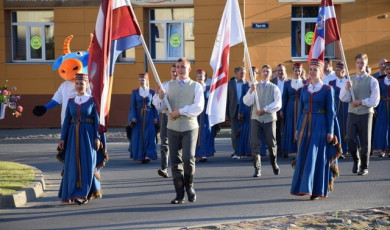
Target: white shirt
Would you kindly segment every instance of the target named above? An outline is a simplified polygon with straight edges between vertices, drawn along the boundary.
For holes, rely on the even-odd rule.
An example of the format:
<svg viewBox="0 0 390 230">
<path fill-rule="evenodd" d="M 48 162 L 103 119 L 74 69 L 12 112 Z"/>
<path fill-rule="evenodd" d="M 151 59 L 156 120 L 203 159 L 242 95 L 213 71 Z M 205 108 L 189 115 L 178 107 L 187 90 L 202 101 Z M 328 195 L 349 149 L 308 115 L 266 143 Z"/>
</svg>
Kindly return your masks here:
<svg viewBox="0 0 390 230">
<path fill-rule="evenodd" d="M 384 82 L 386 85 L 390 85 L 390 79 L 387 77 L 384 78 Z"/>
<path fill-rule="evenodd" d="M 204 105 L 204 99 L 203 86 L 197 82 L 195 82 L 195 97 L 193 103 L 194 104 L 186 105 L 182 108 L 175 108 L 179 110 L 180 115 L 183 115 L 189 117 L 196 117 L 203 111 Z M 154 105 L 158 111 L 162 111 L 167 108 L 166 104 L 165 104 L 164 100 L 159 98 L 158 94 L 156 94 L 153 98 L 153 103 Z M 163 88 L 167 96 L 168 99 L 169 97 L 169 84 L 164 84 Z M 189 78 L 188 78 L 183 81 L 186 83 L 191 79 Z"/>
<path fill-rule="evenodd" d="M 279 80 L 281 79 L 277 78 L 277 85 L 281 93 L 283 93 L 284 85 L 285 81 L 287 78 L 288 77 L 284 78 L 283 80 Z"/>
<path fill-rule="evenodd" d="M 270 113 L 276 112 L 280 110 L 282 106 L 281 95 L 279 88 L 275 88 L 274 93 L 274 101 L 268 105 L 263 108 L 265 112 Z M 248 91 L 244 97 L 243 96 L 243 101 L 245 105 L 250 106 L 254 104 L 255 96 L 254 90 L 251 94 L 249 89 Z M 262 84 L 266 82 L 262 81 L 258 84 Z"/>
<path fill-rule="evenodd" d="M 139 90 L 139 92 L 140 96 L 144 98 L 148 96 L 149 94 L 149 87 L 145 87 L 145 88 L 140 87 Z"/>
<path fill-rule="evenodd" d="M 380 98 L 380 93 L 378 81 L 374 78 L 372 78 L 370 84 L 370 88 L 371 92 L 370 97 L 360 100 L 362 101 L 362 105 L 364 105 L 368 107 L 375 107 L 379 104 Z M 346 90 L 345 87 L 342 87 L 340 91 L 340 93 L 339 97 L 341 101 L 346 102 L 351 102 L 352 100 L 352 98 L 350 90 Z M 365 77 L 366 75 L 366 73 L 364 73 L 364 74 L 359 77 Z"/>
<path fill-rule="evenodd" d="M 320 81 L 315 85 L 314 86 L 311 82 L 308 86 L 308 90 L 311 94 L 312 93 L 316 92 L 320 90 L 324 84 L 322 81 Z"/>
<path fill-rule="evenodd" d="M 303 83 L 302 79 L 291 79 L 291 87 L 295 89 L 296 90 L 297 90 L 303 87 Z"/>
<path fill-rule="evenodd" d="M 343 79 L 337 79 L 336 82 L 336 86 L 341 89 L 342 88 L 344 88 L 347 81 L 347 79 L 345 78 L 341 78 Z"/>
<path fill-rule="evenodd" d="M 75 88 L 75 82 L 71 81 L 64 81 L 57 90 L 53 96 L 53 98 L 51 98 L 59 104 L 62 104 L 61 113 L 61 125 L 62 125 L 65 118 L 65 114 L 67 105 L 69 98 L 74 98 L 77 94 L 77 92 Z M 90 87 L 88 85 L 87 92 L 90 96 L 91 92 Z"/>
<path fill-rule="evenodd" d="M 323 83 L 327 85 L 329 85 L 329 82 L 334 80 L 337 79 L 337 76 L 336 76 L 334 71 L 332 70 L 327 76 L 324 72 L 323 81 Z"/>
<path fill-rule="evenodd" d="M 86 93 L 86 94 L 80 96 L 76 96 L 74 102 L 75 100 L 75 103 L 80 105 L 81 104 L 85 103 L 86 102 L 90 99 L 91 96 L 90 95 Z"/>
</svg>

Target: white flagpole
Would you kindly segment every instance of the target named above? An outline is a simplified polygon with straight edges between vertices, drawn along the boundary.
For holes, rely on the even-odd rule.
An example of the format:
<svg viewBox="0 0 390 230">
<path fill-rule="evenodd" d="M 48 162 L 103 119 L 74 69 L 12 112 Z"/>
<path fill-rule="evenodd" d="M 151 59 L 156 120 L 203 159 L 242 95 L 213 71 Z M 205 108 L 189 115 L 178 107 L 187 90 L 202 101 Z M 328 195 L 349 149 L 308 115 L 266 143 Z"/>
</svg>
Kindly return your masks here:
<svg viewBox="0 0 390 230">
<path fill-rule="evenodd" d="M 340 38 L 339 43 L 340 51 L 342 56 L 342 60 L 343 60 L 346 72 L 348 82 L 349 81 L 351 81 L 348 68 L 347 63 L 345 56 L 341 37 Z M 353 102 L 355 100 L 355 96 L 353 91 L 351 87 L 350 90 Z"/>
<path fill-rule="evenodd" d="M 144 39 L 142 33 L 141 33 L 140 37 L 142 44 L 144 48 L 145 53 L 147 57 L 151 67 L 156 81 L 161 90 L 162 89 L 163 89 L 162 85 L 153 61 L 150 54 Z M 173 112 L 172 111 L 171 107 L 167 98 L 165 94 L 163 99 L 168 109 L 169 113 Z M 135 21 L 136 21 L 138 26 L 138 21 L 135 14 L 131 4 L 130 3 L 130 8 L 134 17 Z"/>
<path fill-rule="evenodd" d="M 241 19 L 241 26 L 239 27 L 241 31 L 242 37 L 243 35 L 244 50 L 244 54 L 246 58 L 248 65 L 250 76 L 251 81 L 253 85 L 255 84 L 255 80 L 253 74 L 252 67 L 251 63 L 248 49 L 246 39 L 244 28 Z M 255 85 L 255 91 L 254 89 L 255 97 L 255 101 L 257 110 L 260 110 L 260 106 L 259 104 L 257 92 L 256 87 Z M 240 9 L 238 3 L 238 1 L 237 0 L 235 1 L 238 6 L 238 9 Z"/>
</svg>

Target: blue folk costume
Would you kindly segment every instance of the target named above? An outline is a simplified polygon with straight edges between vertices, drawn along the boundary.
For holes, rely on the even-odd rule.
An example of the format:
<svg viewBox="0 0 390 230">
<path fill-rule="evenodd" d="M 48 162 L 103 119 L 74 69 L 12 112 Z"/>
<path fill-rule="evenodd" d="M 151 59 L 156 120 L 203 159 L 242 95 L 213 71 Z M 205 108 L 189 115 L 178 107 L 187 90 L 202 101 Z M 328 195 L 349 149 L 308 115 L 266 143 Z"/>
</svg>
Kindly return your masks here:
<svg viewBox="0 0 390 230">
<path fill-rule="evenodd" d="M 195 154 L 195 158 L 209 157 L 214 156 L 215 149 L 214 140 L 216 133 L 215 126 L 210 127 L 209 122 L 208 116 L 206 113 L 207 104 L 210 92 L 210 86 L 206 86 L 204 92 L 205 105 L 203 110 L 202 112 L 197 118 L 199 125 L 198 137 L 197 141 Z"/>
<path fill-rule="evenodd" d="M 236 136 L 237 134 L 237 143 L 236 148 L 237 156 L 243 157 L 247 156 L 251 156 L 250 137 L 250 133 L 251 124 L 250 126 L 251 118 L 251 111 L 252 107 L 250 106 L 245 105 L 243 101 L 243 98 L 247 93 L 250 89 L 249 83 L 246 83 L 242 85 L 242 92 L 239 104 L 238 114 L 242 115 L 243 119 L 239 121 L 239 126 Z M 262 136 L 261 140 L 262 146 L 261 144 L 260 155 L 265 156 L 266 154 L 266 149 L 265 138 L 266 137 Z"/>
<path fill-rule="evenodd" d="M 347 102 L 342 102 L 339 97 L 339 95 L 341 90 L 342 89 L 337 86 L 337 81 L 340 81 L 340 79 L 335 79 L 337 80 L 330 81 L 329 83 L 333 88 L 335 92 L 335 97 L 336 115 L 339 123 L 340 131 L 341 136 L 340 141 L 344 155 L 345 154 L 349 151 L 348 150 L 346 139 L 347 123 L 348 113 L 348 109 L 349 103 Z"/>
<path fill-rule="evenodd" d="M 372 150 L 379 150 L 383 152 L 390 152 L 390 85 L 386 85 L 385 80 L 387 77 L 379 80 L 380 98 L 379 105 L 375 108 L 376 112 L 376 118 L 374 126 L 374 130 L 372 142 Z"/>
<path fill-rule="evenodd" d="M 57 158 L 64 163 L 63 171 L 63 175 L 59 191 L 58 196 L 64 202 L 70 203 L 77 199 L 83 199 L 102 198 L 102 193 L 100 179 L 100 171 L 107 159 L 103 151 L 96 151 L 94 144 L 95 139 L 99 137 L 98 130 L 99 118 L 92 96 L 87 101 L 81 104 L 77 104 L 74 98 L 69 98 L 61 133 L 61 140 L 64 140 L 64 150 L 58 153 Z"/>
<path fill-rule="evenodd" d="M 321 197 L 328 197 L 328 191 L 332 191 L 334 179 L 338 176 L 337 159 L 342 152 L 341 147 L 337 140 L 339 133 L 334 103 L 334 91 L 331 86 L 323 85 L 319 91 L 312 93 L 308 90 L 308 84 L 302 88 L 298 113 L 299 118 L 298 123 L 298 150 L 294 173 L 291 188 L 291 194 L 299 196 L 306 195 Z M 333 143 L 327 143 L 327 133 L 334 134 Z"/>
<path fill-rule="evenodd" d="M 294 79 L 283 83 L 285 84 L 283 89 L 284 91 L 282 95 L 282 111 L 284 115 L 285 124 L 282 137 L 281 152 L 283 154 L 288 154 L 297 153 L 297 144 L 294 136 L 297 129 L 298 115 L 298 109 L 301 92 L 302 88 L 306 83 L 306 81 L 302 81 L 302 85 L 301 88 L 296 89 L 291 85 Z"/>
<path fill-rule="evenodd" d="M 143 161 L 146 159 L 157 159 L 156 134 L 156 128 L 154 124 L 154 119 L 159 119 L 158 111 L 156 109 L 152 104 L 152 99 L 155 93 L 153 89 L 149 89 L 149 93 L 146 97 L 140 96 L 140 89 L 135 89 L 132 93 L 130 110 L 128 118 L 128 124 L 131 124 L 132 119 L 136 118 L 136 123 L 132 123 L 131 136 L 130 145 L 129 146 L 130 158 L 137 161 Z"/>
</svg>

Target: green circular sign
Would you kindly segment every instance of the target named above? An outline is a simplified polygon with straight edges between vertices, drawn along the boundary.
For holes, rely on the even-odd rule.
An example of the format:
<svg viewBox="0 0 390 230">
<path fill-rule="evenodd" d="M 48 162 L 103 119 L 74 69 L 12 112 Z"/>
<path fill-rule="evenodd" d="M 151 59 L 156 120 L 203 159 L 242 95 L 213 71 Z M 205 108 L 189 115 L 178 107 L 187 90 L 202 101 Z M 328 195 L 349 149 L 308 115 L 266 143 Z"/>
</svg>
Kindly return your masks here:
<svg viewBox="0 0 390 230">
<path fill-rule="evenodd" d="M 176 47 L 180 46 L 181 42 L 181 36 L 178 34 L 173 34 L 170 38 L 170 44 L 172 47 Z"/>
<path fill-rule="evenodd" d="M 34 49 L 40 49 L 42 45 L 42 43 L 41 38 L 37 36 L 33 36 L 30 41 L 31 47 Z"/>
<path fill-rule="evenodd" d="M 314 33 L 315 32 L 307 32 L 305 36 L 305 41 L 307 45 L 311 45 Z"/>
</svg>

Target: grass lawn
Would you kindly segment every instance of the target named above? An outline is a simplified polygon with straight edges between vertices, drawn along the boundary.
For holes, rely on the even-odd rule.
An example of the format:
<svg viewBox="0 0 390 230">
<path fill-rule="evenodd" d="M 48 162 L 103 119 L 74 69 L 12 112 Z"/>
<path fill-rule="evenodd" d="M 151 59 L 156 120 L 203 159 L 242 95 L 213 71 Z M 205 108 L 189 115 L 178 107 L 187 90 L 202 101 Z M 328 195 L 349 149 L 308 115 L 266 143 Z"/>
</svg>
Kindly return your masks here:
<svg viewBox="0 0 390 230">
<path fill-rule="evenodd" d="M 26 165 L 21 164 L 17 163 L 4 161 L 0 161 L 0 195 L 8 195 L 30 184 L 34 180 L 35 176 L 33 169 Z"/>
</svg>

